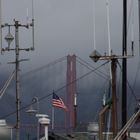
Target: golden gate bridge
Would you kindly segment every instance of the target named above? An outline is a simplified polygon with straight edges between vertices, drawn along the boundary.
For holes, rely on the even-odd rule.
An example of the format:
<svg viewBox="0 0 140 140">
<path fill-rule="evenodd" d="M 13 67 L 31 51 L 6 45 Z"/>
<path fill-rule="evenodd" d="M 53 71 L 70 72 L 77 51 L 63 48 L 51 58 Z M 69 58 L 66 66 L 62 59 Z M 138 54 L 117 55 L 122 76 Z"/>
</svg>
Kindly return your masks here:
<svg viewBox="0 0 140 140">
<path fill-rule="evenodd" d="M 64 111 L 56 109 L 56 116 L 59 114 L 62 117 L 56 117 L 56 122 L 55 128 L 58 128 L 58 126 L 66 130 L 69 129 L 75 129 L 79 122 L 76 120 L 80 119 L 79 113 L 82 112 L 82 107 L 80 110 L 80 104 L 85 104 L 83 98 L 87 97 L 86 102 L 90 93 L 93 98 L 94 102 L 97 98 L 101 100 L 100 101 L 99 105 L 101 105 L 102 101 L 101 99 L 103 95 L 102 88 L 101 91 L 91 92 L 87 91 L 87 86 L 95 90 L 99 84 L 101 85 L 100 79 L 102 79 L 102 84 L 104 88 L 108 79 L 108 75 L 103 72 L 99 69 L 107 63 L 107 62 L 96 68 L 79 57 L 75 55 L 69 55 L 58 59 L 50 63 L 45 65 L 38 68 L 22 74 L 21 79 L 21 109 L 20 111 L 23 117 L 21 117 L 21 122 L 22 126 L 27 127 L 34 125 L 24 125 L 27 123 L 26 120 L 31 120 L 31 117 L 25 112 L 32 103 L 32 98 L 37 96 L 39 103 L 39 111 L 46 113 L 51 117 L 51 105 L 52 93 L 53 91 L 63 98 L 69 111 L 65 113 Z M 8 88 L 6 92 L 3 96 L 1 100 L 1 105 L 5 102 L 9 105 L 9 109 L 4 111 L 1 115 L 1 119 L 5 119 L 10 120 L 14 123 L 14 119 L 16 112 L 15 108 L 15 104 L 16 100 L 14 98 L 15 94 L 14 83 L 11 82 L 11 84 Z M 88 108 L 91 112 L 90 107 L 87 102 L 83 109 Z M 97 112 L 97 108 L 90 114 L 94 117 L 94 112 Z M 83 101 L 80 103 L 80 97 Z M 94 78 L 96 82 L 92 82 Z M 89 115 L 90 111 L 86 113 Z M 32 104 L 36 107 L 35 103 Z M 76 100 L 78 96 L 78 101 Z M 77 102 L 79 103 L 77 107 Z M 89 116 L 86 117 L 89 119 Z M 28 122 L 30 124 L 32 122 Z M 22 121 L 23 118 L 23 123 Z"/>
<path fill-rule="evenodd" d="M 54 92 L 63 99 L 67 106 L 69 110 L 68 112 L 64 112 L 63 110 L 59 109 L 55 109 L 55 122 L 54 131 L 73 131 L 77 129 L 85 129 L 85 125 L 90 121 L 97 121 L 97 115 L 102 105 L 102 99 L 109 85 L 108 81 L 109 79 L 108 73 L 104 72 L 106 68 L 107 61 L 96 67 L 93 67 L 92 65 L 81 58 L 75 55 L 69 55 L 58 59 L 48 64 L 42 66 L 36 69 L 30 71 L 21 75 L 21 106 L 20 110 L 21 116 L 21 127 L 20 131 L 27 137 L 27 135 L 35 134 L 37 126 L 37 119 L 33 115 L 31 116 L 26 113 L 27 109 L 32 105 L 37 109 L 37 102 L 32 102 L 33 97 L 37 97 L 39 105 L 39 112 L 48 114 L 51 119 L 52 97 L 52 93 Z M 0 118 L 7 120 L 10 125 L 11 123 L 14 131 L 15 117 L 16 113 L 15 106 L 16 99 L 15 98 L 15 93 L 14 82 L 10 84 L 6 92 L 3 96 L 0 103 L 1 105 L 6 104 L 8 109 L 6 111 L 3 107 L 1 108 L 2 112 Z"/>
</svg>

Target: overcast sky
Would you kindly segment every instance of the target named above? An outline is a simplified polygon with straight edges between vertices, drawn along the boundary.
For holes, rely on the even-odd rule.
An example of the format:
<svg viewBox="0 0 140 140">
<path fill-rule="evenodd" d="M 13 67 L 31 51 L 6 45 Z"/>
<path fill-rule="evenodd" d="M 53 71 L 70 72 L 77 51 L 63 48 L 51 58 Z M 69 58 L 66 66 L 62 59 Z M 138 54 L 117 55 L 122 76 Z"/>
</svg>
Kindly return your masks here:
<svg viewBox="0 0 140 140">
<path fill-rule="evenodd" d="M 98 51 L 102 54 L 108 51 L 108 42 L 107 23 L 106 4 L 106 0 L 44 0 L 34 0 L 35 30 L 35 52 L 22 52 L 22 58 L 30 58 L 30 61 L 22 64 L 27 71 L 31 69 L 42 65 L 61 57 L 74 53 L 80 57 L 92 63 L 88 55 L 93 51 L 94 47 L 93 45 L 94 41 L 93 36 L 94 31 L 93 28 L 93 22 L 94 10 L 95 12 L 95 16 L 96 32 L 95 30 L 96 38 L 96 47 Z M 122 0 L 109 0 L 110 16 L 110 23 L 111 45 L 112 50 L 116 54 L 121 54 L 122 40 Z M 14 19 L 19 20 L 21 24 L 26 24 L 27 7 L 28 8 L 29 18 L 31 21 L 31 0 L 2 0 L 2 17 L 3 23 L 7 22 L 12 24 Z M 31 30 L 22 29 L 20 33 L 20 47 L 31 47 Z M 4 56 L 0 56 L 2 62 L 6 61 L 6 62 L 14 60 L 14 53 L 7 52 Z M 135 34 L 134 32 L 136 48 L 138 48 L 138 22 L 139 21 L 135 20 Z M 137 18 L 137 0 L 135 0 L 134 3 L 135 13 L 134 11 L 134 16 L 136 20 Z M 6 46 L 5 40 L 3 38 L 3 46 Z M 128 4 L 128 13 L 130 10 L 130 4 Z M 128 1 L 132 6 L 132 1 L 128 0 Z M 129 29 L 129 37 L 130 35 L 131 29 Z M 128 39 L 128 45 L 131 40 Z M 127 50 L 129 51 L 130 45 L 129 45 Z M 14 46 L 14 41 L 11 45 Z M 95 4 L 95 10 L 94 7 L 94 2 Z M 3 32 L 5 33 L 6 28 Z M 131 22 L 131 15 L 130 20 Z"/>
<path fill-rule="evenodd" d="M 96 49 L 103 54 L 108 51 L 108 42 L 107 23 L 106 4 L 106 0 L 95 0 L 95 7 L 94 4 L 94 0 L 34 0 L 35 30 L 35 52 L 21 52 L 21 58 L 30 58 L 30 62 L 25 62 L 21 64 L 23 69 L 22 73 L 46 64 L 54 60 L 73 53 L 85 60 L 95 65 L 95 63 L 90 60 L 89 56 L 94 49 L 94 41 L 93 36 L 94 32 L 93 27 L 93 17 L 95 14 L 95 18 L 96 32 L 95 30 L 96 38 Z M 110 16 L 110 25 L 111 43 L 111 47 L 114 54 L 121 54 L 122 46 L 122 0 L 109 0 Z M 2 0 L 2 19 L 3 23 L 8 23 L 13 24 L 13 19 L 19 20 L 21 24 L 26 24 L 27 14 L 27 7 L 29 12 L 29 19 L 31 22 L 31 0 Z M 130 84 L 133 85 L 134 80 L 137 69 L 138 63 L 140 59 L 138 54 L 139 50 L 138 27 L 138 7 L 137 0 L 128 0 L 128 13 L 129 13 L 133 2 L 134 2 L 134 25 L 135 57 L 127 62 L 129 66 L 128 72 L 132 72 L 129 75 Z M 3 70 L 6 68 L 13 71 L 13 66 L 7 64 L 7 62 L 15 60 L 14 52 L 7 52 L 3 55 L 0 55 L 0 59 L 2 64 L 0 66 L 0 73 L 3 73 Z M 31 47 L 31 30 L 21 29 L 20 32 L 20 47 L 22 48 L 27 47 L 25 48 Z M 131 27 L 132 15 L 133 14 L 128 14 L 128 25 L 129 25 L 128 32 L 128 54 L 130 54 L 131 42 L 130 38 L 131 34 Z M 7 45 L 4 39 L 7 29 L 3 29 L 4 36 L 3 37 L 3 48 Z M 11 45 L 11 47 L 14 47 L 14 41 Z M 12 32 L 14 36 L 14 29 L 12 31 Z"/>
</svg>

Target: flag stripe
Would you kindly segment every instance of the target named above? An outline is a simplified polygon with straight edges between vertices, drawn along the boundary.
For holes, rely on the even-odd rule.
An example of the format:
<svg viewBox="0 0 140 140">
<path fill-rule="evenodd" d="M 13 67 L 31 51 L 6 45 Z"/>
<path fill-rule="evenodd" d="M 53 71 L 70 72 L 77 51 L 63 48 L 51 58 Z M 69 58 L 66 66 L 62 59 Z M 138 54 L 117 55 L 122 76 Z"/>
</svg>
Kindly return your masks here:
<svg viewBox="0 0 140 140">
<path fill-rule="evenodd" d="M 67 108 L 64 103 L 62 99 L 58 97 L 54 92 L 53 94 L 52 105 L 55 107 L 61 108 L 66 110 Z"/>
</svg>

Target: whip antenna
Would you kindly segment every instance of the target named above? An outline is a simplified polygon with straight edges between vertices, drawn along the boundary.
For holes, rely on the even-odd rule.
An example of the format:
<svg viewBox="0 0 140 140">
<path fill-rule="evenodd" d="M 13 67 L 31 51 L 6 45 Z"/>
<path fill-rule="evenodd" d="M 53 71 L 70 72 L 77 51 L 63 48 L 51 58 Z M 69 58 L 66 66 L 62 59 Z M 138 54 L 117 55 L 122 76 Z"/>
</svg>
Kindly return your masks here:
<svg viewBox="0 0 140 140">
<path fill-rule="evenodd" d="M 134 5 L 132 8 L 132 20 L 131 27 L 132 25 L 131 30 L 131 46 L 132 56 L 134 56 Z"/>
<path fill-rule="evenodd" d="M 95 0 L 93 2 L 93 24 L 94 28 L 93 26 L 93 31 L 94 35 L 93 33 L 94 39 L 94 50 L 96 50 L 96 26 L 95 19 L 96 13 L 95 15 L 96 10 L 95 9 Z"/>
<path fill-rule="evenodd" d="M 139 23 L 139 56 L 140 54 L 140 0 L 138 0 L 138 11 Z"/>
<path fill-rule="evenodd" d="M 27 7 L 26 12 L 26 17 L 27 25 L 29 25 L 29 11 Z"/>
<path fill-rule="evenodd" d="M 2 52 L 2 7 L 1 0 L 0 1 L 0 42 L 1 54 Z"/>
<path fill-rule="evenodd" d="M 35 49 L 34 46 L 34 0 L 32 0 L 32 24 L 31 22 L 32 28 L 32 48 L 30 49 L 34 50 Z"/>
<path fill-rule="evenodd" d="M 107 24 L 108 28 L 107 26 L 108 32 L 108 46 L 109 52 L 109 56 L 111 56 L 111 45 L 110 32 L 110 23 L 109 10 L 109 0 L 106 0 L 106 4 L 107 14 Z"/>
</svg>

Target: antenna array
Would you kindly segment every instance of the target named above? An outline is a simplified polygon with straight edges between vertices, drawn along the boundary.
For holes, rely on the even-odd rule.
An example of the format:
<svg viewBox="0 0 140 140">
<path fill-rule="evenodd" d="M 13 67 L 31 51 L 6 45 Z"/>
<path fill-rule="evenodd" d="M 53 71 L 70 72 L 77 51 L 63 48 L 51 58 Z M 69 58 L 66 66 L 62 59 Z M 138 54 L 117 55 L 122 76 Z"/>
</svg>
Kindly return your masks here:
<svg viewBox="0 0 140 140">
<path fill-rule="evenodd" d="M 1 0 L 0 1 L 0 40 L 1 48 L 1 52 L 10 51 L 14 51 L 15 53 L 15 62 L 11 62 L 9 63 L 15 64 L 15 69 L 16 91 L 16 122 L 16 140 L 20 140 L 20 62 L 25 61 L 27 60 L 25 59 L 20 59 L 19 54 L 20 56 L 20 51 L 30 51 L 34 50 L 34 4 L 33 0 L 32 1 L 32 20 L 30 24 L 27 20 L 27 24 L 22 24 L 18 21 L 14 19 L 14 24 L 10 24 L 6 23 L 7 24 L 2 24 L 1 15 L 2 17 L 1 10 L 2 12 L 1 5 Z M 29 29 L 31 26 L 32 30 L 32 46 L 28 48 L 20 48 L 19 39 L 19 28 L 25 28 Z M 6 27 L 8 27 L 8 33 L 5 37 L 6 42 L 7 40 L 8 46 L 9 47 L 3 48 L 2 43 L 2 29 Z M 15 48 L 11 48 L 10 46 L 11 42 L 15 39 L 15 44 Z M 11 33 L 11 28 L 14 28 L 15 38 L 14 38 L 12 34 Z M 5 88 L 4 91 L 5 93 Z"/>
<path fill-rule="evenodd" d="M 1 53 L 3 53 L 5 51 L 10 51 L 10 44 L 14 38 L 13 38 L 11 33 L 10 30 L 12 26 L 16 26 L 15 25 L 11 25 L 6 23 L 4 24 L 2 24 L 2 0 L 0 0 L 0 43 Z M 27 50 L 25 51 L 33 50 L 35 49 L 34 44 L 34 20 L 35 22 L 34 15 L 34 0 L 31 0 L 31 10 L 32 8 L 31 12 L 32 11 L 31 15 L 32 17 L 31 22 L 29 21 L 28 10 L 27 8 L 27 21 L 26 25 L 21 25 L 21 24 L 18 26 L 23 27 L 24 27 L 28 29 L 31 28 L 32 28 L 32 43 L 31 47 L 30 47 L 24 50 Z M 2 38 L 3 40 L 2 30 L 4 27 L 8 27 L 9 29 L 8 28 L 8 33 L 6 37 L 5 38 L 5 39 L 8 43 L 8 47 L 4 48 L 3 47 Z M 15 20 L 14 21 L 15 23 Z"/>
</svg>

